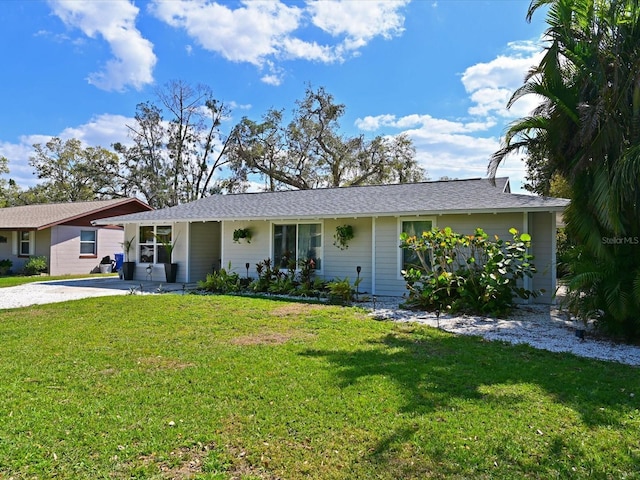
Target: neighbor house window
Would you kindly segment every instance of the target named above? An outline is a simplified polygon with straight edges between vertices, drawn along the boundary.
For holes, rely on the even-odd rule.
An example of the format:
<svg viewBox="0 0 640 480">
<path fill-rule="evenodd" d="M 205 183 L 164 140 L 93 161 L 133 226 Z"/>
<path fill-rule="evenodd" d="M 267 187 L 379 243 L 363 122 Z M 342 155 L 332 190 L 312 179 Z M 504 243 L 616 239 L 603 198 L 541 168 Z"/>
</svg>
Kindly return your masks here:
<svg viewBox="0 0 640 480">
<path fill-rule="evenodd" d="M 93 256 L 97 255 L 96 242 L 96 235 L 97 233 L 94 229 L 89 231 L 80 231 L 80 255 L 87 256 Z"/>
<path fill-rule="evenodd" d="M 19 231 L 18 234 L 18 256 L 29 256 L 33 254 L 33 246 L 34 232 L 30 231 Z"/>
<path fill-rule="evenodd" d="M 163 242 L 171 243 L 173 241 L 172 230 L 172 226 L 141 226 L 139 230 L 139 259 L 140 263 L 170 263 L 171 259 L 169 259 L 163 247 Z"/>
<path fill-rule="evenodd" d="M 401 231 L 411 236 L 421 236 L 423 232 L 432 230 L 433 222 L 429 220 L 405 220 L 401 222 Z M 422 263 L 416 253 L 409 249 L 402 249 L 402 261 L 401 270 L 407 270 L 411 268 L 423 268 Z M 430 256 L 425 253 L 427 265 L 431 265 Z"/>
<path fill-rule="evenodd" d="M 275 224 L 273 230 L 273 252 L 274 264 L 282 268 L 287 268 L 293 263 L 297 267 L 300 261 L 309 260 L 313 260 L 315 269 L 321 270 L 322 244 L 322 237 L 321 224 Z"/>
</svg>

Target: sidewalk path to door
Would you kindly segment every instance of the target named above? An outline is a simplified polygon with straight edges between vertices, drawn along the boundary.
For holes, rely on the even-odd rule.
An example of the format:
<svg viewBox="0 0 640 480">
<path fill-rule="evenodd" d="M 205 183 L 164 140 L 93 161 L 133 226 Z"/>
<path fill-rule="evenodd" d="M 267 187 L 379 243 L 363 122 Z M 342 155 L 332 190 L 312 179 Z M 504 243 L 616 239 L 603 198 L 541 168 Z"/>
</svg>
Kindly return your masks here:
<svg viewBox="0 0 640 480">
<path fill-rule="evenodd" d="M 137 293 L 144 292 L 153 293 L 160 289 L 164 292 L 185 292 L 189 286 L 180 283 L 168 284 L 168 283 L 145 281 L 125 281 L 115 277 L 96 277 L 94 278 L 71 279 L 35 282 L 13 287 L 0 288 L 0 310 L 5 309 L 23 307 L 33 305 L 61 302 L 92 297 L 122 295 L 130 294 L 133 290 Z"/>
</svg>

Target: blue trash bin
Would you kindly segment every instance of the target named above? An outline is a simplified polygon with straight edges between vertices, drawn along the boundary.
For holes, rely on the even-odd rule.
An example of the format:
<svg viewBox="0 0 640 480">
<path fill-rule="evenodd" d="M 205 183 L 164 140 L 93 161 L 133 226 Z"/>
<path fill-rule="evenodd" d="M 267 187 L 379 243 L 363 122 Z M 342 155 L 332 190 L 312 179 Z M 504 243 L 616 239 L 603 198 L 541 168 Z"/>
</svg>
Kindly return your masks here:
<svg viewBox="0 0 640 480">
<path fill-rule="evenodd" d="M 124 254 L 122 253 L 115 253 L 114 256 L 115 260 L 115 264 L 114 271 L 119 272 L 122 268 L 124 261 Z"/>
</svg>

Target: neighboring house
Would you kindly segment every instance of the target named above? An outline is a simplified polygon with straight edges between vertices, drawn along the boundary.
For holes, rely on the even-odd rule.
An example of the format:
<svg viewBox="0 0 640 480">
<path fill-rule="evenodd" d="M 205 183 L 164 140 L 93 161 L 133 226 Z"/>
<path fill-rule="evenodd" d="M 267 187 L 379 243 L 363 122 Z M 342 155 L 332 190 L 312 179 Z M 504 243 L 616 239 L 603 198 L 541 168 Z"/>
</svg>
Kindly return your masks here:
<svg viewBox="0 0 640 480">
<path fill-rule="evenodd" d="M 352 281 L 356 279 L 356 267 L 361 266 L 359 291 L 379 295 L 401 295 L 407 291 L 401 273 L 405 260 L 404 251 L 398 247 L 401 231 L 419 232 L 436 227 L 450 227 L 457 232 L 471 234 L 479 226 L 489 234 L 510 240 L 509 228 L 531 233 L 533 240 L 531 249 L 539 272 L 533 280 L 526 279 L 530 288 L 545 289 L 548 293 L 537 301 L 549 302 L 555 289 L 555 254 L 556 214 L 566 207 L 568 200 L 510 193 L 508 178 L 497 178 L 494 185 L 487 179 L 478 179 L 402 184 L 223 195 L 216 195 L 179 206 L 98 221 L 124 225 L 126 238 L 135 237 L 136 279 L 143 279 L 151 273 L 152 280 L 165 280 L 160 262 L 167 261 L 155 234 L 174 241 L 173 261 L 179 264 L 177 282 L 193 282 L 204 279 L 208 273 L 223 266 L 245 276 L 247 272 L 245 265 L 249 264 L 249 276 L 256 278 L 256 264 L 268 258 L 279 264 L 284 257 L 300 259 L 314 258 L 317 275 L 325 279 L 349 277 Z M 333 245 L 337 226 L 351 225 L 355 236 L 344 250 Z M 234 241 L 234 231 L 247 228 L 251 233 L 251 240 Z"/>
<path fill-rule="evenodd" d="M 93 272 L 104 256 L 109 256 L 113 259 L 115 254 L 123 251 L 123 228 L 116 225 L 94 226 L 92 222 L 101 218 L 151 210 L 151 207 L 136 199 L 121 199 L 85 202 L 42 204 L 0 208 L 0 259 L 10 259 L 13 263 L 12 271 L 19 272 L 31 256 L 45 256 L 48 261 L 48 270 L 51 275 L 78 274 Z"/>
</svg>

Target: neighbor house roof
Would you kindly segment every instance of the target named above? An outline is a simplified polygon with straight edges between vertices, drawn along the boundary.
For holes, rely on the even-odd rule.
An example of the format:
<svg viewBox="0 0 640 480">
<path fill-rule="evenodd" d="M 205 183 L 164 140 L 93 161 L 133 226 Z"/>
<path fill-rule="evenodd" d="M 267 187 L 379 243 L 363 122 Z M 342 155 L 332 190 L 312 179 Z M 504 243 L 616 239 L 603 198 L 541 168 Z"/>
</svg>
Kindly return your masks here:
<svg viewBox="0 0 640 480">
<path fill-rule="evenodd" d="M 23 230 L 42 230 L 59 224 L 90 225 L 93 220 L 110 216 L 126 214 L 143 211 L 150 210 L 149 206 L 137 199 L 129 198 L 96 201 L 40 204 L 2 208 L 0 210 L 0 229 Z"/>
<path fill-rule="evenodd" d="M 418 215 L 449 213 L 497 212 L 514 211 L 561 211 L 568 204 L 568 200 L 510 193 L 508 178 L 497 178 L 494 185 L 489 179 L 474 179 L 386 185 L 347 187 L 222 195 L 216 195 L 173 207 L 102 220 L 97 222 L 125 223 L 191 221 L 337 218 L 373 216 Z"/>
</svg>

